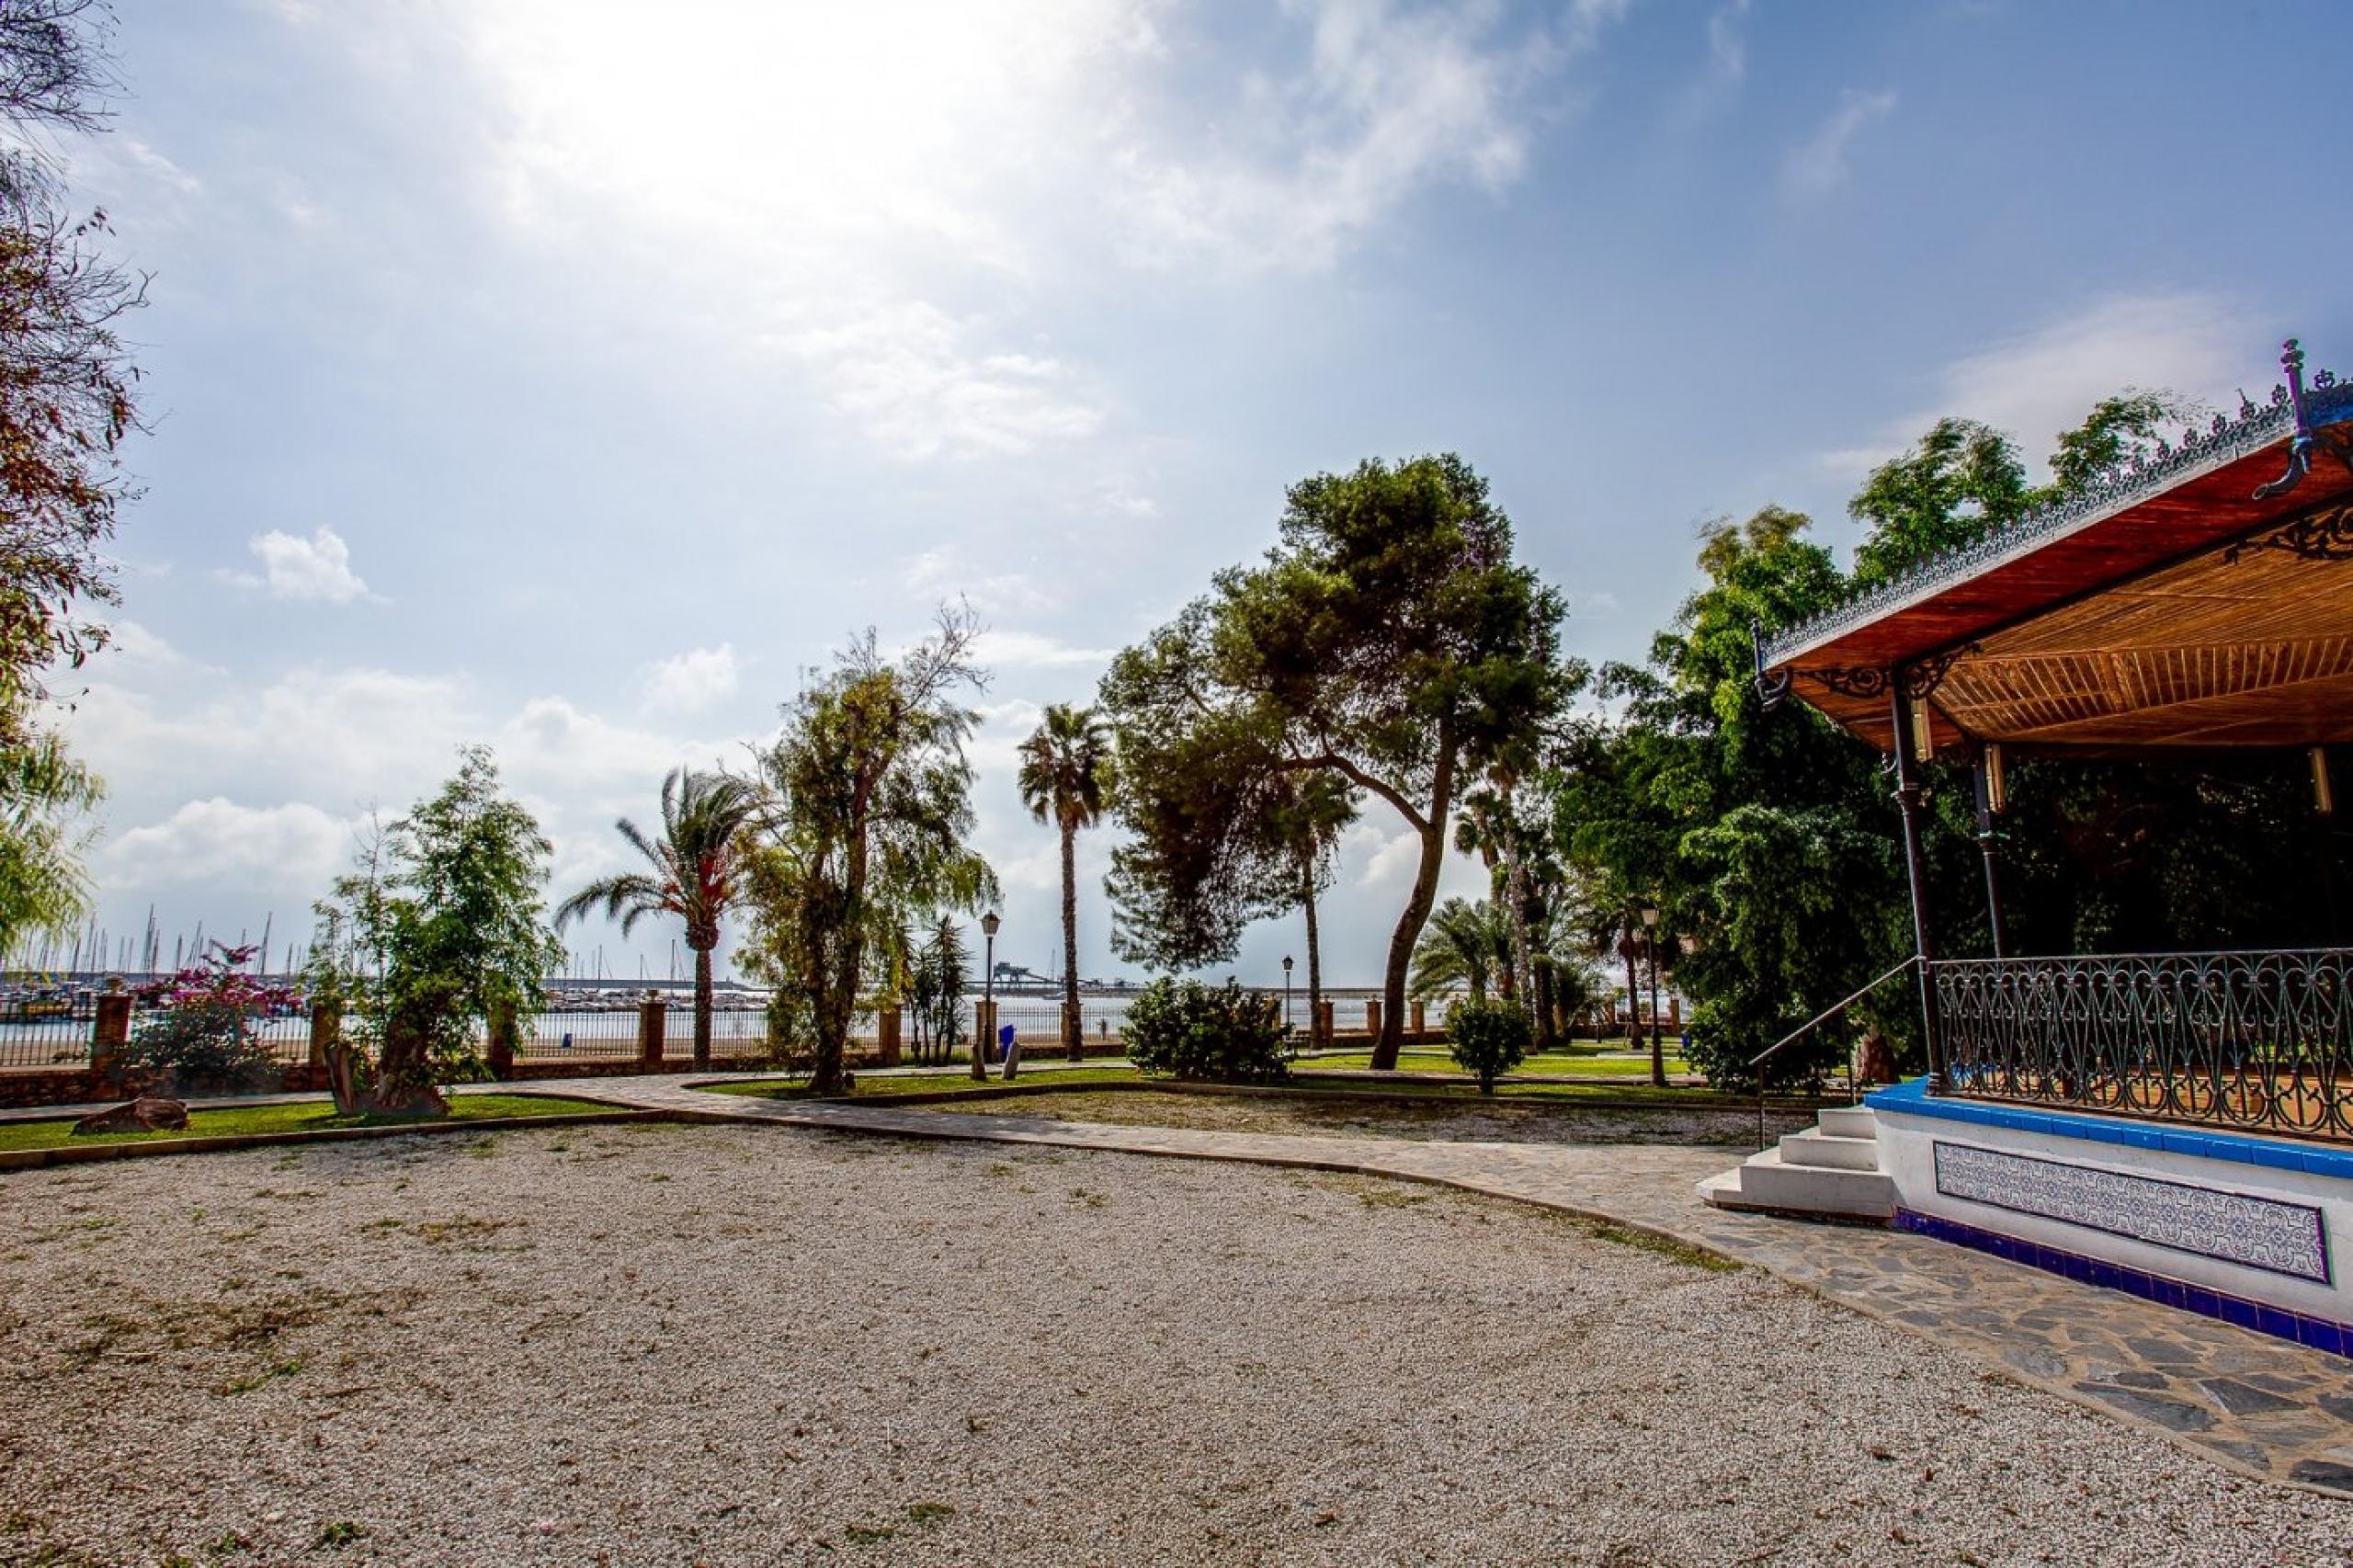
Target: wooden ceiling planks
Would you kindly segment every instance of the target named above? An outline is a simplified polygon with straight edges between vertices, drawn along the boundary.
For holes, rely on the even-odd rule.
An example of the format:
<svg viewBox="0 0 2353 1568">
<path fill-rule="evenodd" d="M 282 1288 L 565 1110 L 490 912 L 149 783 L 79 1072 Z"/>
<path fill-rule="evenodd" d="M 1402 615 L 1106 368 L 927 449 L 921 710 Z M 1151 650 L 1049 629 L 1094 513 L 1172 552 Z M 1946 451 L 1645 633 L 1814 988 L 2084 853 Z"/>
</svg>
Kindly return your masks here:
<svg viewBox="0 0 2353 1568">
<path fill-rule="evenodd" d="M 1972 575 L 1920 593 L 1776 662 L 1802 699 L 1881 751 L 1893 745 L 1887 698 L 1854 674 L 1950 659 L 1925 697 L 1934 744 L 1940 752 L 1995 740 L 2012 747 L 2124 752 L 2152 747 L 2286 746 L 2353 741 L 2353 467 L 2327 457 L 2290 494 L 2257 502 L 2252 492 L 2283 470 L 2286 438 L 1995 562 Z M 2302 528 L 2293 550 L 2279 540 L 2290 524 Z"/>
</svg>

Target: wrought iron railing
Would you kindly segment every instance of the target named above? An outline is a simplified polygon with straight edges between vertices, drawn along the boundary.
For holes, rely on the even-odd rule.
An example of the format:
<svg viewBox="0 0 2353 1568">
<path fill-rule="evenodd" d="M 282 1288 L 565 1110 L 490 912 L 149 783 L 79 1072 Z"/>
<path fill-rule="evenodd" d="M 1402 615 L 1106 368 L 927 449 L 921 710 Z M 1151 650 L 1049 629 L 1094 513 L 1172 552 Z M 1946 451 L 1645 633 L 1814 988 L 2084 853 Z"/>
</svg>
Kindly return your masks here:
<svg viewBox="0 0 2353 1568">
<path fill-rule="evenodd" d="M 1949 1093 L 2232 1129 L 2353 1141 L 2353 949 L 2318 949 L 1945 960 L 1931 965 Z"/>
</svg>

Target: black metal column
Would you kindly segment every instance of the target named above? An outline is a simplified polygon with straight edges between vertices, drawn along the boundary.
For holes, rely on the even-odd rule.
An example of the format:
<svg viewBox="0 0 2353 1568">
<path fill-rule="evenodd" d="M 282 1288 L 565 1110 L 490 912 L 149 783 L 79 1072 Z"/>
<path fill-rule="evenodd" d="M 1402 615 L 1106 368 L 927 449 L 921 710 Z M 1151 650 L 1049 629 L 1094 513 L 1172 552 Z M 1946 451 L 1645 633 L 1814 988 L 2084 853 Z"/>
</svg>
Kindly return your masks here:
<svg viewBox="0 0 2353 1568">
<path fill-rule="evenodd" d="M 2000 959 L 2007 956 L 1998 872 L 1999 855 L 1989 762 L 1981 752 L 1974 776 L 1977 818 L 1977 836 L 1983 860 L 1986 903 L 1993 957 Z"/>
<path fill-rule="evenodd" d="M 1916 973 L 1928 1071 L 1927 1088 L 1931 1095 L 1945 1092 L 1946 1077 L 1930 965 L 1934 956 L 1926 897 L 1926 872 L 1922 846 L 1921 816 L 1926 796 L 1912 755 L 1915 704 L 1906 687 L 1906 671 L 1892 671 L 1890 692 L 1896 780 L 1895 796 L 1902 817 L 1907 875 L 1915 939 Z"/>
</svg>

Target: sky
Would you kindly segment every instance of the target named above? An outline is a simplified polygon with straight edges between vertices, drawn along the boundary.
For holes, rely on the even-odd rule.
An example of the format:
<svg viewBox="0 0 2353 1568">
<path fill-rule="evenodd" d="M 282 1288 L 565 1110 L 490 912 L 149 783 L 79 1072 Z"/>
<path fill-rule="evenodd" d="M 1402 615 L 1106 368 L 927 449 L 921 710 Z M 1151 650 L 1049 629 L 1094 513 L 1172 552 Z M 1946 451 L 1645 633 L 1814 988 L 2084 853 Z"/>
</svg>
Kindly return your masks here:
<svg viewBox="0 0 2353 1568">
<path fill-rule="evenodd" d="M 75 194 L 108 209 L 117 258 L 153 277 L 132 331 L 151 426 L 128 453 L 145 494 L 120 519 L 118 643 L 66 685 L 65 732 L 112 788 L 89 858 L 108 930 L 298 935 L 371 812 L 395 816 L 483 742 L 554 841 L 553 896 L 628 864 L 615 817 L 652 818 L 667 768 L 742 761 L 804 678 L 865 626 L 901 642 L 961 596 L 989 623 L 976 745 L 980 842 L 1006 890 L 998 956 L 1047 971 L 1059 951 L 1057 847 L 1018 802 L 1012 756 L 1047 702 L 1087 700 L 1109 654 L 1271 544 L 1286 484 L 1368 458 L 1458 450 L 1489 478 L 1529 561 L 1568 596 L 1567 648 L 1587 659 L 1637 658 L 1692 586 L 1699 526 L 1774 502 L 1807 509 L 1842 551 L 1857 536 L 1844 506 L 1863 473 L 1946 413 L 2000 425 L 2034 458 L 2107 392 L 2160 386 L 2222 407 L 2272 384 L 2280 337 L 2353 370 L 2353 294 L 2327 283 L 2349 230 L 2295 125 L 2326 93 L 2325 4 L 1503 0 L 119 0 L 119 112 L 110 134 L 62 148 Z M 1322 923 L 1331 983 L 1373 984 L 1413 868 L 1411 835 L 1375 801 L 1351 834 Z M 585 926 L 564 938 L 616 973 L 669 973 L 669 933 Z M 1110 829 L 1081 839 L 1081 971 L 1116 974 L 1101 885 Z M 1296 919 L 1254 928 L 1228 971 L 1269 983 L 1303 940 Z M 1457 860 L 1442 891 L 1477 894 L 1483 874 Z"/>
</svg>

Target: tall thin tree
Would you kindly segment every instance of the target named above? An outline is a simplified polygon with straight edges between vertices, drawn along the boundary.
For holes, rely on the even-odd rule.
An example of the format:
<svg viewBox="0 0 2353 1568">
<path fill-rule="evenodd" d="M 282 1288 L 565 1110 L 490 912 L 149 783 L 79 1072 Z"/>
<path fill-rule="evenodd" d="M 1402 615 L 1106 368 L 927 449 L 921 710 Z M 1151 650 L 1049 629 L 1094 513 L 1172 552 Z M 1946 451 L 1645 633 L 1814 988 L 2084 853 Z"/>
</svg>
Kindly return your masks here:
<svg viewBox="0 0 2353 1568">
<path fill-rule="evenodd" d="M 596 881 L 563 902 L 554 916 L 559 927 L 600 907 L 608 917 L 618 918 L 625 937 L 647 915 L 666 914 L 682 919 L 695 962 L 693 1066 L 699 1072 L 710 1067 L 713 988 L 711 954 L 720 937 L 722 921 L 738 897 L 738 865 L 744 831 L 757 808 L 759 797 L 755 786 L 726 774 L 677 769 L 665 778 L 661 794 L 662 832 L 651 838 L 626 816 L 616 823 L 618 832 L 649 862 L 653 871 L 623 873 Z"/>
<path fill-rule="evenodd" d="M 1083 1029 L 1079 1021 L 1074 844 L 1078 831 L 1097 824 L 1108 804 L 1114 778 L 1111 731 L 1094 710 L 1060 704 L 1048 707 L 1038 729 L 1021 744 L 1018 783 L 1023 800 L 1038 821 L 1056 826 L 1060 837 L 1064 969 L 1063 1042 L 1068 1059 L 1083 1060 Z"/>
</svg>

